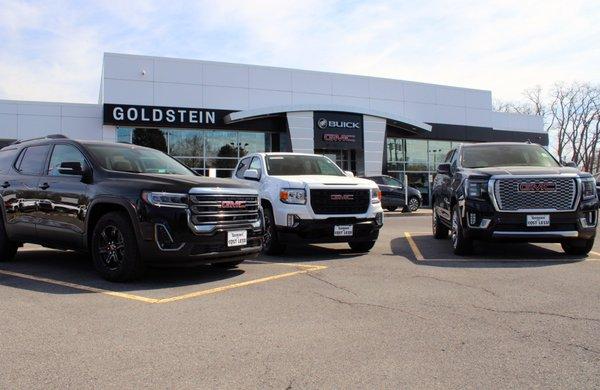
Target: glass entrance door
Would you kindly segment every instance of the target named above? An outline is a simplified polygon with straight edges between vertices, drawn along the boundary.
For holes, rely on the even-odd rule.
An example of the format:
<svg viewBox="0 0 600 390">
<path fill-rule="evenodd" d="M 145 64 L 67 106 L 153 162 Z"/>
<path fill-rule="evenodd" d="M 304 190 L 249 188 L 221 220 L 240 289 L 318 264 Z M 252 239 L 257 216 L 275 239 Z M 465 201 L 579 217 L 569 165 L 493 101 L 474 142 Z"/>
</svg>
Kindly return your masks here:
<svg viewBox="0 0 600 390">
<path fill-rule="evenodd" d="M 333 150 L 317 149 L 314 153 L 324 155 L 329 158 L 337 164 L 342 170 L 347 171 L 351 171 L 356 174 L 356 150 Z"/>
</svg>

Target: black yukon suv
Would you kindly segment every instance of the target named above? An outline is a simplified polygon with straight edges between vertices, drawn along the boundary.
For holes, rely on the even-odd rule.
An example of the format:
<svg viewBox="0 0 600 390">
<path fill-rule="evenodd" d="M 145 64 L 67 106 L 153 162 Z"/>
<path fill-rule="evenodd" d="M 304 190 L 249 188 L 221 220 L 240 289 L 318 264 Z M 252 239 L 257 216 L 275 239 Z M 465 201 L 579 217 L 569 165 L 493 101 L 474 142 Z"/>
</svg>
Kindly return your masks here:
<svg viewBox="0 0 600 390">
<path fill-rule="evenodd" d="M 455 254 L 463 255 L 471 253 L 473 240 L 495 240 L 561 243 L 564 251 L 572 255 L 586 255 L 592 248 L 595 239 L 598 214 L 598 200 L 595 180 L 590 174 L 578 171 L 575 167 L 561 165 L 541 145 L 525 143 L 486 143 L 462 145 L 448 153 L 444 163 L 439 165 L 434 181 L 432 195 L 433 215 L 432 225 L 435 238 L 446 238 L 450 232 Z"/>
<path fill-rule="evenodd" d="M 147 265 L 162 266 L 208 264 L 226 268 L 235 266 L 244 260 L 257 256 L 261 249 L 263 232 L 263 220 L 258 193 L 244 184 L 225 179 L 202 178 L 170 156 L 159 151 L 134 145 L 72 140 L 60 135 L 53 135 L 44 138 L 17 142 L 0 150 L 0 192 L 1 198 L 0 261 L 11 260 L 22 243 L 33 243 L 56 249 L 74 250 L 89 253 L 98 272 L 110 281 L 125 281 L 139 277 Z"/>
</svg>

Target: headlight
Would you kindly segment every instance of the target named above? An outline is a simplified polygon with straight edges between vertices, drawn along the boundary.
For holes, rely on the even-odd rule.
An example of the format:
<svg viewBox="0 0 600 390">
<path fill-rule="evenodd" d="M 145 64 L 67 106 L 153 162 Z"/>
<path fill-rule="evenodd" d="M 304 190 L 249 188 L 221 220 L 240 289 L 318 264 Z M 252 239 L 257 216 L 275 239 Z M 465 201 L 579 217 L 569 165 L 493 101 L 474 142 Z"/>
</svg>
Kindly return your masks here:
<svg viewBox="0 0 600 390">
<path fill-rule="evenodd" d="M 292 204 L 306 204 L 306 191 L 303 189 L 285 188 L 280 190 L 280 200 L 285 203 Z"/>
<path fill-rule="evenodd" d="M 142 194 L 142 199 L 149 204 L 158 207 L 188 208 L 188 195 L 180 193 L 154 192 L 147 191 L 143 191 Z"/>
<path fill-rule="evenodd" d="M 371 189 L 371 203 L 375 204 L 380 203 L 382 195 L 381 191 L 377 188 L 378 189 Z"/>
<path fill-rule="evenodd" d="M 583 199 L 586 200 L 591 199 L 596 197 L 596 183 L 594 178 L 585 178 L 581 180 L 582 184 L 582 189 Z"/>
<path fill-rule="evenodd" d="M 465 184 L 466 194 L 468 198 L 482 198 L 484 194 L 487 194 L 487 190 L 488 182 L 480 180 L 465 180 Z"/>
</svg>

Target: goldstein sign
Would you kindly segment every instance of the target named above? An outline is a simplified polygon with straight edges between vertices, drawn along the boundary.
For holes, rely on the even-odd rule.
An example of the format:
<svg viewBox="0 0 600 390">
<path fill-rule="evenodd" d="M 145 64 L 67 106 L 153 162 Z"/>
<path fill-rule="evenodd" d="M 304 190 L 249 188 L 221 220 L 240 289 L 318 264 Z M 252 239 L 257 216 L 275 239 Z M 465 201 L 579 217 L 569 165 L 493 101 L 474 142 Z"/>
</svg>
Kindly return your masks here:
<svg viewBox="0 0 600 390">
<path fill-rule="evenodd" d="M 314 141 L 315 149 L 346 149 L 363 149 L 363 116 L 359 114 L 355 114 L 338 112 L 326 112 L 314 111 Z"/>
<path fill-rule="evenodd" d="M 154 127 L 206 128 L 213 128 L 222 127 L 224 123 L 223 118 L 232 111 L 197 108 L 170 107 L 154 106 L 129 105 L 111 104 L 104 104 L 103 123 L 109 125 L 137 126 Z"/>
</svg>

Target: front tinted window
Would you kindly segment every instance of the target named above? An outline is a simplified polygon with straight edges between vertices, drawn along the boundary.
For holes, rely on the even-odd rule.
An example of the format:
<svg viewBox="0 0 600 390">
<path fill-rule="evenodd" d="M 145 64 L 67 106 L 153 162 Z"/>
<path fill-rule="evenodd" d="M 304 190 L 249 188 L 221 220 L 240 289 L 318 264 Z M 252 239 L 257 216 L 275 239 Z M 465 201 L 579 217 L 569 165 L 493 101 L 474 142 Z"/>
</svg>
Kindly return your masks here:
<svg viewBox="0 0 600 390">
<path fill-rule="evenodd" d="M 322 156 L 290 155 L 278 155 L 266 157 L 267 172 L 272 176 L 301 175 L 320 175 L 345 176 L 344 172 L 334 163 L 330 160 Z"/>
<path fill-rule="evenodd" d="M 385 184 L 389 186 L 393 186 L 400 187 L 402 186 L 402 184 L 399 180 L 389 177 L 384 177 Z"/>
<path fill-rule="evenodd" d="M 96 161 L 105 169 L 116 171 L 136 173 L 172 174 L 187 175 L 193 175 L 192 171 L 171 157 L 157 150 L 135 146 L 113 145 L 108 144 L 106 145 L 89 145 L 88 148 Z"/>
<path fill-rule="evenodd" d="M 19 172 L 23 174 L 36 175 L 41 174 L 46 157 L 49 146 L 47 145 L 43 145 L 41 146 L 34 146 L 26 148 L 22 153 L 17 167 L 16 167 Z"/>
<path fill-rule="evenodd" d="M 242 179 L 244 178 L 244 173 L 248 168 L 250 162 L 250 158 L 244 158 L 239 162 L 236 174 L 236 177 Z"/>
<path fill-rule="evenodd" d="M 4 173 L 8 171 L 16 157 L 17 153 L 17 149 L 15 148 L 13 149 L 8 149 L 0 150 L 0 173 Z"/>
<path fill-rule="evenodd" d="M 82 169 L 85 165 L 85 159 L 81 152 L 76 148 L 70 145 L 56 145 L 53 150 L 48 170 L 48 175 L 53 176 L 61 176 L 59 171 L 60 165 L 64 162 L 80 162 Z"/>
<path fill-rule="evenodd" d="M 558 162 L 542 147 L 538 145 L 522 144 L 524 145 L 482 145 L 463 147 L 461 165 L 466 168 L 477 168 L 507 166 L 523 166 L 554 167 L 559 166 Z"/>
</svg>

